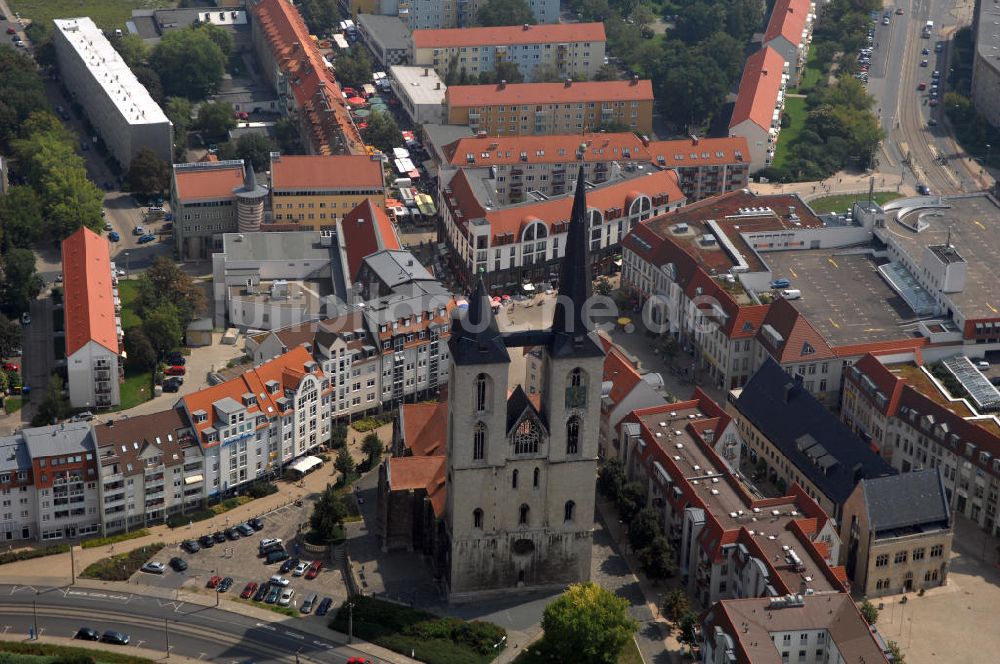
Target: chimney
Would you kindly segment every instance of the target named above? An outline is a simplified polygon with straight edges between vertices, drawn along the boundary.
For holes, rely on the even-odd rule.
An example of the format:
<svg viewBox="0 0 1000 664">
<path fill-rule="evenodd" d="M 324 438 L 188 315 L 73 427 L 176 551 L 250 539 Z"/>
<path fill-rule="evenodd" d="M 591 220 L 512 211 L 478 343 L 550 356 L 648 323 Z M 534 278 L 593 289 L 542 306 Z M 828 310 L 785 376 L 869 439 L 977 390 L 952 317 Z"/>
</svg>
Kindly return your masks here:
<svg viewBox="0 0 1000 664">
<path fill-rule="evenodd" d="M 565 87 L 571 87 L 573 80 L 572 82 L 572 78 L 566 78 L 564 82 Z"/>
<path fill-rule="evenodd" d="M 637 85 L 639 81 L 639 76 L 634 74 L 631 80 L 630 85 Z"/>
<path fill-rule="evenodd" d="M 766 76 L 768 73 L 767 69 L 762 69 L 761 72 L 763 76 Z"/>
<path fill-rule="evenodd" d="M 424 70 L 423 76 L 425 76 L 425 77 L 429 75 L 429 68 L 425 67 Z"/>
<path fill-rule="evenodd" d="M 691 135 L 692 144 L 696 147 L 699 143 L 699 139 L 697 135 Z"/>
<path fill-rule="evenodd" d="M 435 90 L 440 90 L 441 88 L 441 84 L 442 83 L 438 82 L 436 84 Z"/>
<path fill-rule="evenodd" d="M 506 79 L 501 79 L 498 85 L 498 89 L 502 89 L 501 90 L 505 89 L 507 83 Z"/>
<path fill-rule="evenodd" d="M 523 30 L 525 30 L 526 31 L 530 29 L 530 24 L 525 23 L 524 25 L 523 23 Z"/>
<path fill-rule="evenodd" d="M 648 147 L 650 144 L 650 140 L 648 136 L 644 135 L 640 136 L 640 137 L 643 147 Z"/>
</svg>

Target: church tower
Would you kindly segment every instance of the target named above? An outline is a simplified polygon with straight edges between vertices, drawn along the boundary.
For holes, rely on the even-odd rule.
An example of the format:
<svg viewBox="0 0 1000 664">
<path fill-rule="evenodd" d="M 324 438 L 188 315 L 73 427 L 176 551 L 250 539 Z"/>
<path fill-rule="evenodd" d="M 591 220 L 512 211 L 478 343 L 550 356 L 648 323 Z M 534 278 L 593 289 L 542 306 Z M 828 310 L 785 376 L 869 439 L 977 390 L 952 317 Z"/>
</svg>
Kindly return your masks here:
<svg viewBox="0 0 1000 664">
<path fill-rule="evenodd" d="M 592 291 L 587 242 L 585 188 L 582 168 L 577 183 L 552 328 L 543 330 L 501 334 L 493 317 L 489 295 L 480 279 L 465 316 L 455 321 L 449 342 L 452 360 L 448 394 L 447 506 L 443 525 L 447 551 L 444 565 L 450 600 L 464 601 L 522 590 L 559 589 L 570 583 L 589 579 L 590 573 L 601 386 L 604 350 L 584 318 L 584 306 Z M 510 358 L 507 347 L 540 346 L 544 355 L 543 394 L 529 396 L 519 384 L 509 395 L 507 389 Z"/>
</svg>

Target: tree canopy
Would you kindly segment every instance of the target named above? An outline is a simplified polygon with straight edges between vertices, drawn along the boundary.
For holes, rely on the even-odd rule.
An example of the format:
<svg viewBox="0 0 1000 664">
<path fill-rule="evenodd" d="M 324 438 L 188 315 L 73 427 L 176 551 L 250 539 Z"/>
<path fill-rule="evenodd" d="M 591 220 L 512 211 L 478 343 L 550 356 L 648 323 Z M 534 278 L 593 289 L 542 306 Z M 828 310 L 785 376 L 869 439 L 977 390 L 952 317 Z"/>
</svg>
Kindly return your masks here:
<svg viewBox="0 0 1000 664">
<path fill-rule="evenodd" d="M 304 21 L 312 34 L 325 35 L 338 25 L 341 17 L 336 0 L 297 0 L 296 5 Z"/>
<path fill-rule="evenodd" d="M 157 256 L 139 279 L 136 307 L 141 317 L 146 318 L 163 303 L 167 303 L 174 307 L 180 325 L 184 327 L 206 310 L 206 296 L 201 287 L 173 261 L 163 256 Z"/>
<path fill-rule="evenodd" d="M 169 188 L 170 184 L 171 173 L 169 164 L 158 158 L 148 147 L 142 147 L 137 155 L 131 162 L 127 176 L 129 187 L 132 192 L 146 197 L 161 194 Z"/>
<path fill-rule="evenodd" d="M 390 153 L 393 148 L 403 146 L 403 140 L 401 131 L 393 116 L 386 112 L 373 110 L 368 118 L 368 126 L 365 132 L 366 142 L 377 147 L 384 152 Z"/>
<path fill-rule="evenodd" d="M 477 14 L 477 23 L 482 26 L 504 26 L 530 24 L 538 23 L 534 13 L 526 0 L 487 0 L 480 8 Z"/>
<path fill-rule="evenodd" d="M 276 151 L 277 147 L 268 136 L 261 134 L 244 134 L 234 141 L 228 141 L 220 147 L 220 157 L 224 159 L 242 159 L 250 162 L 257 173 L 269 170 L 271 152 Z"/>
<path fill-rule="evenodd" d="M 624 647 L 639 625 L 628 616 L 628 601 L 591 582 L 581 584 L 573 584 L 558 598 L 545 608 L 542 620 L 546 647 L 555 653 L 574 653 L 573 661 L 579 664 L 615 664 Z"/>
<path fill-rule="evenodd" d="M 225 54 L 213 38 L 213 32 L 198 27 L 168 32 L 154 48 L 149 58 L 150 65 L 160 76 L 164 92 L 168 96 L 182 96 L 194 100 L 204 99 L 218 88 L 223 76 L 227 59 Z"/>
<path fill-rule="evenodd" d="M 195 126 L 204 133 L 209 140 L 221 141 L 227 137 L 229 130 L 236 127 L 235 111 L 230 103 L 222 101 L 205 102 L 199 109 Z"/>
<path fill-rule="evenodd" d="M 310 527 L 328 542 L 332 541 L 342 534 L 342 527 L 348 513 L 341 497 L 332 486 L 328 486 L 316 502 L 310 518 Z"/>
<path fill-rule="evenodd" d="M 372 80 L 373 62 L 366 48 L 360 44 L 354 44 L 348 51 L 338 56 L 335 63 L 335 68 L 337 81 L 343 86 L 358 89 Z"/>
</svg>

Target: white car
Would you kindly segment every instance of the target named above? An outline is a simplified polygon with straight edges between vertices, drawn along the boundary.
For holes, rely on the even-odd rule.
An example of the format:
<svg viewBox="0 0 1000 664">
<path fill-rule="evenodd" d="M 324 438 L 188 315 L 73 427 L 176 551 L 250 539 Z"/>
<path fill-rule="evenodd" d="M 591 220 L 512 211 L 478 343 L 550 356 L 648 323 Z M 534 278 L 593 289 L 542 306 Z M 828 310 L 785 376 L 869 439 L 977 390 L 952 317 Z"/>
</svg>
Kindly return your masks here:
<svg viewBox="0 0 1000 664">
<path fill-rule="evenodd" d="M 278 601 L 278 604 L 282 606 L 288 606 L 294 596 L 294 590 L 290 588 L 285 588 L 282 592 Z"/>
<path fill-rule="evenodd" d="M 306 572 L 309 567 L 311 563 L 310 561 L 302 561 L 293 569 L 293 576 L 302 576 Z"/>
<path fill-rule="evenodd" d="M 141 571 L 149 573 L 158 574 L 163 574 L 165 570 L 165 565 L 160 562 L 148 562 L 141 567 Z"/>
<path fill-rule="evenodd" d="M 270 578 L 270 583 L 278 586 L 285 587 L 289 585 L 290 581 L 282 576 L 280 575 L 275 575 Z"/>
</svg>

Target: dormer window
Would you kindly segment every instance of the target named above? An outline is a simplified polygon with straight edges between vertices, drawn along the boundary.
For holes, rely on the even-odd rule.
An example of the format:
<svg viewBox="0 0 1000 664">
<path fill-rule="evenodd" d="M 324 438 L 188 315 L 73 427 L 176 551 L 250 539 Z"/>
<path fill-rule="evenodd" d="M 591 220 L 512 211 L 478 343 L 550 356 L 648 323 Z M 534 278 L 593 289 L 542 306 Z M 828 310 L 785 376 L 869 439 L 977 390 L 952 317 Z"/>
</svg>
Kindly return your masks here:
<svg viewBox="0 0 1000 664">
<path fill-rule="evenodd" d="M 249 407 L 256 404 L 256 398 L 254 394 L 250 393 L 247 393 L 242 396 L 242 402 L 245 407 Z"/>
<path fill-rule="evenodd" d="M 204 423 L 207 419 L 207 413 L 203 410 L 198 410 L 193 412 L 192 415 L 195 423 Z"/>
<path fill-rule="evenodd" d="M 273 379 L 266 382 L 265 386 L 267 390 L 268 394 L 273 394 L 277 392 L 280 386 L 279 382 Z"/>
</svg>

